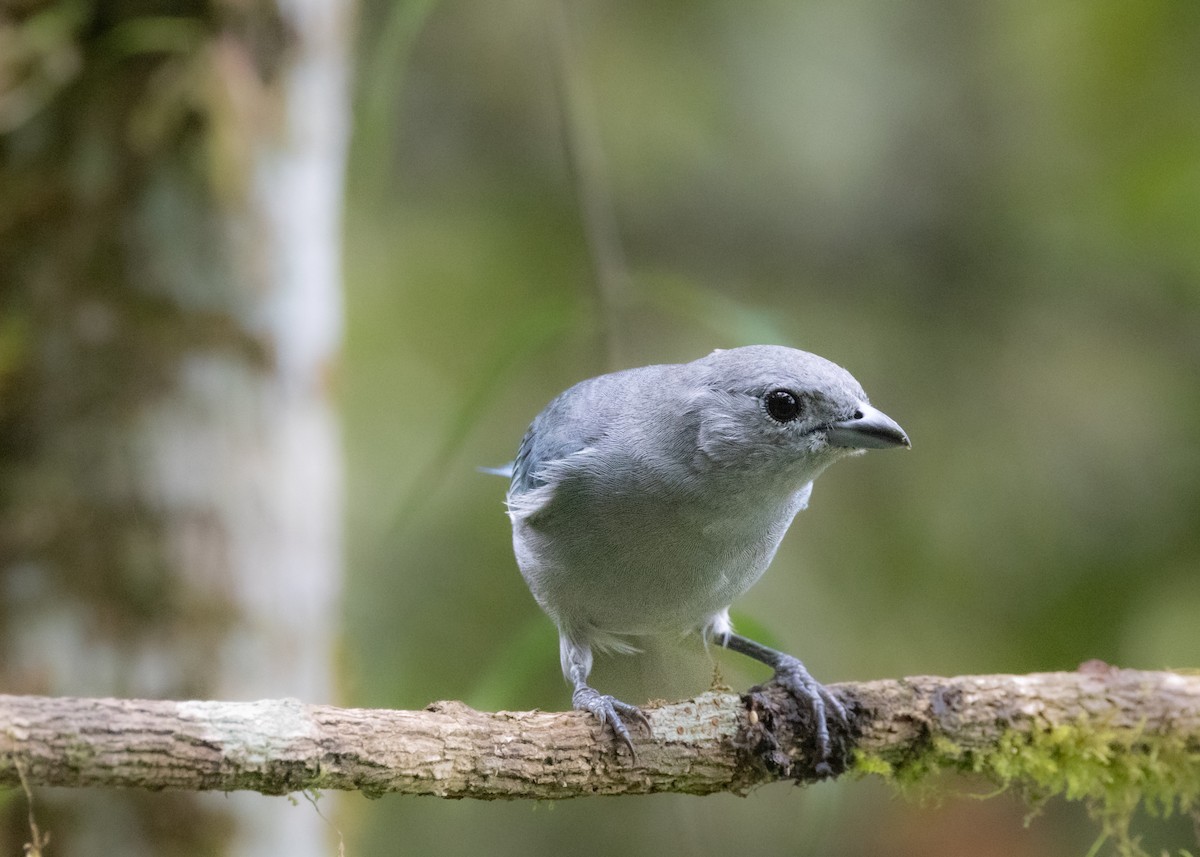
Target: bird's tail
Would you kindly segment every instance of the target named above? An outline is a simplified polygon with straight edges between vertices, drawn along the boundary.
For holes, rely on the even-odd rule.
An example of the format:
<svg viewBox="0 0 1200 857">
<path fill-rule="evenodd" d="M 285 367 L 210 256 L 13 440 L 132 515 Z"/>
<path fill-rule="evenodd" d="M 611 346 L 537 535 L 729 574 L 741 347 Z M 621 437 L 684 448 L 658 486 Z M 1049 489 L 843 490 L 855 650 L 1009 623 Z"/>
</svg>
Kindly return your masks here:
<svg viewBox="0 0 1200 857">
<path fill-rule="evenodd" d="M 513 475 L 514 462 L 510 462 L 506 464 L 498 467 L 490 467 L 480 466 L 475 469 L 479 472 L 511 479 Z"/>
</svg>

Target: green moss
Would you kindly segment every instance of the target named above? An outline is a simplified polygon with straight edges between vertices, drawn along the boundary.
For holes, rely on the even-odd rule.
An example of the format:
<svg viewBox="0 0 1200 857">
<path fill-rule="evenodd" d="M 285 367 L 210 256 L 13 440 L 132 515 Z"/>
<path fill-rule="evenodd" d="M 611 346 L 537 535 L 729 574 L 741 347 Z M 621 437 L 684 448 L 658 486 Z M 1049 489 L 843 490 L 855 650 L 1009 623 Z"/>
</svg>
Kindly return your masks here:
<svg viewBox="0 0 1200 857">
<path fill-rule="evenodd" d="M 865 753 L 858 754 L 852 769 L 857 773 L 882 775 L 908 795 L 927 796 L 934 791 L 932 775 L 944 770 L 982 774 L 997 783 L 1000 790 L 1018 790 L 1034 807 L 1054 796 L 1084 803 L 1103 830 L 1093 854 L 1107 841 L 1112 841 L 1120 855 L 1143 855 L 1129 827 L 1139 807 L 1156 818 L 1200 809 L 1200 744 L 1177 735 L 1148 734 L 1139 730 L 1115 730 L 1086 717 L 1070 725 L 1039 725 L 1032 729 L 1012 728 L 990 747 L 966 747 L 935 735 L 920 751 L 899 757 Z"/>
<path fill-rule="evenodd" d="M 874 774 L 887 778 L 891 778 L 894 772 L 892 765 L 877 755 L 865 754 L 859 754 L 854 761 L 853 769 L 854 773 L 863 775 Z"/>
</svg>

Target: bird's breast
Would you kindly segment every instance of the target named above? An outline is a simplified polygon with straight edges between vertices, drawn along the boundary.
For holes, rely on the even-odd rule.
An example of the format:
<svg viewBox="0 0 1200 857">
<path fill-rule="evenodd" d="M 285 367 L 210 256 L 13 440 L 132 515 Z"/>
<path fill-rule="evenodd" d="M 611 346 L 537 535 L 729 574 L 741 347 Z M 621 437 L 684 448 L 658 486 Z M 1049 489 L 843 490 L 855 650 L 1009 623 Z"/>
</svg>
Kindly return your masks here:
<svg viewBox="0 0 1200 857">
<path fill-rule="evenodd" d="M 655 496 L 644 494 L 575 498 L 578 507 L 562 506 L 573 498 L 556 497 L 557 508 L 517 527 L 515 538 L 523 572 L 537 599 L 552 615 L 612 633 L 643 634 L 689 629 L 726 607 L 753 585 L 767 568 L 799 505 L 795 503 L 696 502 L 685 496 Z"/>
</svg>

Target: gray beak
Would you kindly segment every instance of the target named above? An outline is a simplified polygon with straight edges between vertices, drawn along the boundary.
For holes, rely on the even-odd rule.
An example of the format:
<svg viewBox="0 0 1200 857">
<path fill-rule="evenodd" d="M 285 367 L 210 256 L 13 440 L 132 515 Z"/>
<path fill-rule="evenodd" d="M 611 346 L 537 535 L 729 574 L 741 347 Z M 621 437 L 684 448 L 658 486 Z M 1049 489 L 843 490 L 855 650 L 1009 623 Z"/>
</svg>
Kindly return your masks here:
<svg viewBox="0 0 1200 857">
<path fill-rule="evenodd" d="M 860 404 L 852 419 L 832 423 L 827 431 L 827 439 L 831 446 L 860 449 L 874 448 L 911 447 L 910 441 L 903 429 L 887 415 L 869 405 Z"/>
</svg>

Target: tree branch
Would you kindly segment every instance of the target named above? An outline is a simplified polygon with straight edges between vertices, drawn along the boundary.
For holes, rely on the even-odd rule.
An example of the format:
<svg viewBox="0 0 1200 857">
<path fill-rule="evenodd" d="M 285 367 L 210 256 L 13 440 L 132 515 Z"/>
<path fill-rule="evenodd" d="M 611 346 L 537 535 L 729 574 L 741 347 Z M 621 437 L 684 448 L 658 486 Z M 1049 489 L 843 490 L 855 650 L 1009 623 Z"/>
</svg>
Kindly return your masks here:
<svg viewBox="0 0 1200 857">
<path fill-rule="evenodd" d="M 449 797 L 558 799 L 593 794 L 746 792 L 759 784 L 784 778 L 814 780 L 807 753 L 807 711 L 776 686 L 767 685 L 742 696 L 715 690 L 688 701 L 646 709 L 654 734 L 636 736 L 636 762 L 608 738 L 596 741 L 597 725 L 582 713 L 511 712 L 481 713 L 457 702 L 438 702 L 421 711 L 344 709 L 289 700 L 250 702 L 192 702 L 0 696 L 0 785 L 48 786 L 207 790 L 253 790 L 272 795 L 311 789 L 357 789 L 372 797 L 391 792 Z M 839 736 L 848 770 L 916 780 L 938 769 L 972 770 L 1043 793 L 1059 793 L 1109 804 L 1110 798 L 1143 800 L 1188 811 L 1200 800 L 1200 675 L 1121 670 L 1094 663 L 1074 673 L 913 678 L 833 686 L 853 713 L 850 732 Z"/>
</svg>

